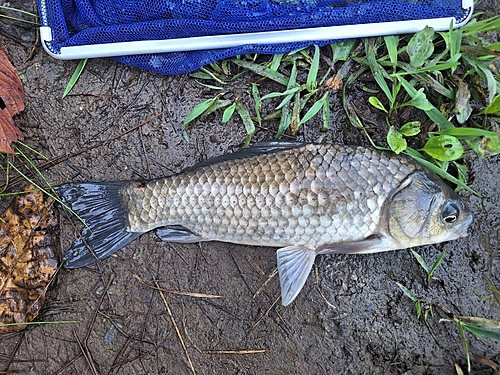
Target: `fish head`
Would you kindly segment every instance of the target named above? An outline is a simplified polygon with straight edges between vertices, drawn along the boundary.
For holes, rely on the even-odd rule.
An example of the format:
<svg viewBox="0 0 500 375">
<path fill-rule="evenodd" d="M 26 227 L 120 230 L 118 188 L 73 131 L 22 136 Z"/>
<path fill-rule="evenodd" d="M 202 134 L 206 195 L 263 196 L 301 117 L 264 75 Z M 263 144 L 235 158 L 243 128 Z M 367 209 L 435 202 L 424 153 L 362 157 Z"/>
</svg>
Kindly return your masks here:
<svg viewBox="0 0 500 375">
<path fill-rule="evenodd" d="M 472 221 L 472 214 L 460 197 L 434 173 L 420 170 L 411 174 L 395 191 L 386 202 L 387 205 L 383 211 L 383 219 L 391 238 L 401 248 L 405 248 L 448 241 L 467 236 L 467 229 Z"/>
</svg>

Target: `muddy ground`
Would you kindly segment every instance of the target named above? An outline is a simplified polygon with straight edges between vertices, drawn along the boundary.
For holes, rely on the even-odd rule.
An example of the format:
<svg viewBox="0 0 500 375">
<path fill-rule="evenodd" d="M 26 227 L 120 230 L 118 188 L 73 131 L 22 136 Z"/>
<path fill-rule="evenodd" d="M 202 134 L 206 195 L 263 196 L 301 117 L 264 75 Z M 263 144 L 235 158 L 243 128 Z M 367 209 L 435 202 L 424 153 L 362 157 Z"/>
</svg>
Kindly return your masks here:
<svg viewBox="0 0 500 375">
<path fill-rule="evenodd" d="M 48 301 L 39 319 L 45 321 L 75 320 L 79 323 L 34 326 L 18 334 L 4 335 L 0 340 L 0 372 L 31 374 L 192 374 L 187 353 L 197 374 L 455 374 L 455 362 L 465 369 L 464 349 L 455 323 L 439 322 L 447 316 L 436 307 L 426 323 L 416 317 L 415 304 L 396 286 L 398 281 L 424 300 L 437 302 L 455 313 L 500 320 L 500 309 L 487 300 L 492 296 L 486 281 L 487 275 L 500 287 L 499 229 L 500 225 L 500 158 L 481 159 L 467 156 L 470 186 L 482 194 L 483 198 L 461 193 L 476 217 L 468 237 L 453 242 L 415 249 L 431 264 L 444 248 L 448 251 L 430 288 L 426 289 L 426 275 L 409 250 L 368 255 L 320 256 L 303 290 L 289 307 L 281 306 L 278 277 L 273 276 L 276 266 L 275 249 L 218 243 L 170 244 L 161 242 L 153 233 L 146 234 L 106 261 L 78 270 L 60 270 L 48 293 Z M 245 135 L 243 126 L 235 116 L 228 124 L 220 124 L 220 113 L 189 126 L 190 143 L 185 142 L 181 133 L 183 119 L 194 105 L 214 95 L 214 91 L 202 87 L 188 76 L 159 76 L 106 59 L 91 60 L 71 94 L 63 100 L 61 95 L 78 62 L 61 62 L 48 57 L 37 42 L 36 28 L 8 22 L 0 26 L 0 41 L 23 80 L 26 93 L 26 110 L 15 120 L 26 136 L 26 143 L 56 161 L 43 172 L 52 185 L 78 181 L 101 181 L 151 178 L 178 172 L 202 160 L 241 148 Z M 328 133 L 319 133 L 320 124 L 310 121 L 296 139 L 332 141 L 348 144 L 367 144 L 363 133 L 349 124 L 341 107 L 340 93 L 330 94 L 334 124 Z M 500 345 L 495 341 L 483 342 L 467 333 L 471 352 L 500 363 Z M 78 233 L 62 215 L 61 256 Z M 165 302 L 158 291 L 151 288 L 155 279 L 163 289 L 218 296 L 222 298 L 198 297 L 165 293 Z M 257 131 L 255 140 L 273 139 L 277 123 Z M 237 92 L 255 77 L 247 76 L 230 87 Z M 33 5 L 28 1 L 12 1 L 12 6 L 30 11 Z M 473 374 L 491 374 L 489 367 L 475 363 Z M 185 353 L 172 322 L 174 320 L 186 347 Z M 22 188 L 21 183 L 10 187 L 11 191 Z"/>
</svg>

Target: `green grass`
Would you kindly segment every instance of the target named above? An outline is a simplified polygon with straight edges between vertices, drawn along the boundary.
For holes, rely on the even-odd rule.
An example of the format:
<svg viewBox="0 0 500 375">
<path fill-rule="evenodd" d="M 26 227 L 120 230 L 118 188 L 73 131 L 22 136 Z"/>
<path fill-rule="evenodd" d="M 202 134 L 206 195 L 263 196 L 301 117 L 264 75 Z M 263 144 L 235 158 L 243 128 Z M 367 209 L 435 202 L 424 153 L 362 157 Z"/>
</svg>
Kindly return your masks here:
<svg viewBox="0 0 500 375">
<path fill-rule="evenodd" d="M 38 21 L 38 17 L 36 14 L 26 11 L 12 7 L 3 5 L 0 5 L 0 18 L 8 19 L 13 21 L 31 24 L 34 25 L 39 25 Z M 27 17 L 31 19 L 21 18 L 22 17 Z"/>
</svg>

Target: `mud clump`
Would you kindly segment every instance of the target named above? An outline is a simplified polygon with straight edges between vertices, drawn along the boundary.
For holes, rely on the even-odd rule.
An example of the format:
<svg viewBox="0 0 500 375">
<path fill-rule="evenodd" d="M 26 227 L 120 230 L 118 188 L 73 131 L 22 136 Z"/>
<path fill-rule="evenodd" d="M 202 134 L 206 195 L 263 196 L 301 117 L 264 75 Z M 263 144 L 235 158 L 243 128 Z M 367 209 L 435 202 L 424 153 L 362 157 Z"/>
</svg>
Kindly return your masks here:
<svg viewBox="0 0 500 375">
<path fill-rule="evenodd" d="M 18 331 L 22 330 L 27 325 L 4 325 L 6 324 L 30 322 L 36 318 L 44 302 L 47 288 L 57 269 L 56 247 L 58 243 L 58 221 L 53 208 L 54 200 L 32 186 L 25 188 L 25 193 L 17 195 L 0 218 L 0 333 Z"/>
</svg>

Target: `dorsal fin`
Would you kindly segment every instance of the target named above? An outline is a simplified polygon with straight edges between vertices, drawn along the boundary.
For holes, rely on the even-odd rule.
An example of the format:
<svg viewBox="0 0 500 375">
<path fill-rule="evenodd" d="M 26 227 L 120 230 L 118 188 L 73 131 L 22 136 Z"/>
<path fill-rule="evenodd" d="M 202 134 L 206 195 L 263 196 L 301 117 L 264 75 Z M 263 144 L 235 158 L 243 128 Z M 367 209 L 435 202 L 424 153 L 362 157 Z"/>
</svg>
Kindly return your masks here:
<svg viewBox="0 0 500 375">
<path fill-rule="evenodd" d="M 252 146 L 233 153 L 223 155 L 200 162 L 182 172 L 191 171 L 226 161 L 242 159 L 264 154 L 268 154 L 304 146 L 304 145 L 308 143 L 291 141 L 264 141 L 256 143 Z"/>
</svg>

